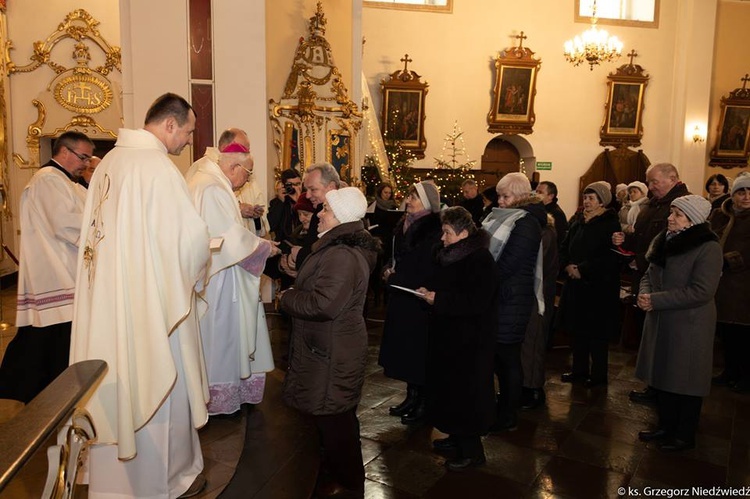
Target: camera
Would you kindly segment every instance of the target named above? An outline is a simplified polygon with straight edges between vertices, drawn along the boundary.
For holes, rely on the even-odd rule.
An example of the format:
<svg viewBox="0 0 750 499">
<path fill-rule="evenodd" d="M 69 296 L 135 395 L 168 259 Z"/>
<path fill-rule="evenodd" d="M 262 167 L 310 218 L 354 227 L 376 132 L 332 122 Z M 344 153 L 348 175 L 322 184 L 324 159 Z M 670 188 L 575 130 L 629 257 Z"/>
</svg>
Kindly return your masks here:
<svg viewBox="0 0 750 499">
<path fill-rule="evenodd" d="M 284 184 L 285 195 L 291 195 L 295 194 L 295 185 L 289 182 L 288 182 Z"/>
</svg>

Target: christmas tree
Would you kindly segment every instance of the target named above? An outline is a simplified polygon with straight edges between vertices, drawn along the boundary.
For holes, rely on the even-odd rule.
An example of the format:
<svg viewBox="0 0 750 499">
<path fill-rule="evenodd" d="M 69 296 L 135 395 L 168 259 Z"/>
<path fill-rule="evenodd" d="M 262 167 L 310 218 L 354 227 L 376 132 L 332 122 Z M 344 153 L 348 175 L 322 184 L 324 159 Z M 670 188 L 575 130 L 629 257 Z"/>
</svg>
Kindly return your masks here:
<svg viewBox="0 0 750 499">
<path fill-rule="evenodd" d="M 471 170 L 476 161 L 468 158 L 461 128 L 456 121 L 453 127 L 453 131 L 445 136 L 441 158 L 435 158 L 437 167 L 430 172 L 430 176 L 441 189 L 441 197 L 451 205 L 455 205 L 462 199 L 461 186 L 464 180 L 475 178 Z"/>
</svg>

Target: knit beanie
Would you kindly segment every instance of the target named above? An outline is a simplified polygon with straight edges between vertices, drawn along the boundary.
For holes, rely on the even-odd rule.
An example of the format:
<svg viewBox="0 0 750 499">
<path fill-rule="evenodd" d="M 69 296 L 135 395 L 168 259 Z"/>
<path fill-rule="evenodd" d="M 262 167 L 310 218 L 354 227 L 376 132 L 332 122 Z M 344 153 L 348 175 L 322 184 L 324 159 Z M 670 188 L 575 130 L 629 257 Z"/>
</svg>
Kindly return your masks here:
<svg viewBox="0 0 750 499">
<path fill-rule="evenodd" d="M 589 184 L 584 190 L 584 194 L 588 189 L 594 192 L 602 203 L 603 206 L 606 207 L 611 203 L 612 199 L 612 195 L 611 186 L 608 182 L 604 181 L 599 181 Z"/>
<path fill-rule="evenodd" d="M 325 196 L 328 204 L 337 220 L 342 224 L 361 220 L 365 215 L 367 208 L 367 201 L 365 197 L 359 189 L 355 187 L 346 187 L 340 189 L 328 191 Z"/>
<path fill-rule="evenodd" d="M 631 188 L 637 188 L 645 195 L 649 194 L 648 193 L 648 188 L 646 184 L 640 181 L 634 181 L 627 185 L 628 190 Z"/>
<path fill-rule="evenodd" d="M 620 183 L 616 185 L 615 192 L 617 194 L 624 190 L 627 190 L 628 186 L 629 185 L 622 183 Z"/>
<path fill-rule="evenodd" d="M 425 209 L 435 213 L 440 212 L 440 200 L 438 187 L 431 181 L 427 180 L 418 183 L 414 185 L 418 195 Z"/>
<path fill-rule="evenodd" d="M 307 196 L 303 194 L 304 195 L 300 195 L 296 203 L 293 207 L 294 212 L 305 211 L 312 213 L 315 213 L 315 208 L 310 200 Z"/>
<path fill-rule="evenodd" d="M 676 198 L 671 204 L 681 210 L 693 224 L 702 224 L 706 221 L 711 211 L 711 203 L 701 196 L 691 194 Z"/>
<path fill-rule="evenodd" d="M 743 173 L 737 176 L 733 183 L 731 193 L 733 196 L 738 190 L 746 188 L 750 188 L 750 174 Z"/>
</svg>

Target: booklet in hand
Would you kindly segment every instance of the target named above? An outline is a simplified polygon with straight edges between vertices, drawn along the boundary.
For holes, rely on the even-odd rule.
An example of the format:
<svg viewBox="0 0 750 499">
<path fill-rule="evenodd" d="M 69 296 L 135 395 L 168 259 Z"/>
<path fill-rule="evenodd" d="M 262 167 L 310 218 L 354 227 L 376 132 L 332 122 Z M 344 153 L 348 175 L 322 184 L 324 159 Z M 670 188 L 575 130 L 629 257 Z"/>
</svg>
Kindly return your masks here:
<svg viewBox="0 0 750 499">
<path fill-rule="evenodd" d="M 422 297 L 425 296 L 424 294 L 415 290 L 408 288 L 396 285 L 390 285 L 390 286 L 397 289 Z"/>
</svg>

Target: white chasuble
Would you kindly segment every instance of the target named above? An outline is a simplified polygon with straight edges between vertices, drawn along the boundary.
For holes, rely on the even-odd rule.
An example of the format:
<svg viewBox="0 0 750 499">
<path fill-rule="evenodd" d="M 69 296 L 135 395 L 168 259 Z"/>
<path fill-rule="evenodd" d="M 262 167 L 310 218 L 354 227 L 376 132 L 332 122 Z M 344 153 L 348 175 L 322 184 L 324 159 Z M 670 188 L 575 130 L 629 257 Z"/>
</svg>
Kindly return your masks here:
<svg viewBox="0 0 750 499">
<path fill-rule="evenodd" d="M 146 486 L 149 482 L 161 483 L 171 497 L 183 493 L 203 466 L 195 429 L 206 423 L 208 393 L 196 312 L 194 286 L 203 278 L 209 255 L 209 238 L 206 226 L 192 204 L 183 177 L 168 157 L 166 147 L 149 131 L 121 129 L 115 148 L 105 156 L 91 180 L 83 216 L 71 344 L 71 363 L 89 359 L 104 359 L 108 365 L 107 374 L 87 404 L 97 432 L 99 444 L 92 449 L 90 495 L 113 497 L 161 495 Z M 118 465 L 98 461 L 115 458 L 109 444 L 116 444 L 116 458 L 129 461 L 118 493 L 112 492 L 116 478 L 95 477 L 96 470 Z M 176 400 L 185 401 L 189 416 L 175 419 L 168 415 Z M 156 451 L 170 456 L 163 472 L 150 465 Z M 140 444 L 154 439 L 142 437 L 154 430 L 162 436 L 154 446 Z M 145 480 L 145 475 L 164 475 L 153 480 Z M 97 490 L 95 484 L 105 484 L 104 490 Z"/>
</svg>

